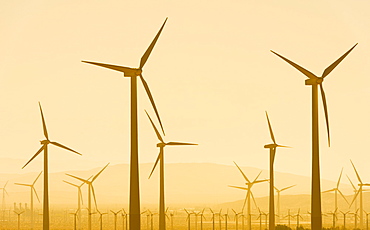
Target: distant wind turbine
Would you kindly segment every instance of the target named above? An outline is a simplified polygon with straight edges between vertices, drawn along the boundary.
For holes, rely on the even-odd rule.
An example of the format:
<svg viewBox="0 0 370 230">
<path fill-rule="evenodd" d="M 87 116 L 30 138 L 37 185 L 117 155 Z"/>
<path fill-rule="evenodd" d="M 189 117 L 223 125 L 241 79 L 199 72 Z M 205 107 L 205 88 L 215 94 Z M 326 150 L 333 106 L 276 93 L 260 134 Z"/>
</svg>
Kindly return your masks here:
<svg viewBox="0 0 370 230">
<path fill-rule="evenodd" d="M 305 85 L 312 85 L 312 179 L 311 202 L 311 208 L 312 212 L 311 219 L 311 229 L 322 229 L 321 201 L 320 176 L 319 151 L 319 139 L 318 104 L 318 85 L 320 88 L 324 109 L 328 139 L 328 143 L 330 147 L 330 140 L 329 123 L 327 105 L 326 98 L 322 83 L 327 75 L 331 73 L 334 69 L 354 48 L 357 44 L 354 45 L 354 46 L 324 70 L 323 74 L 319 77 L 299 65 L 295 63 L 275 52 L 270 50 L 275 54 L 291 65 L 306 76 L 309 78 L 305 80 Z"/>
<path fill-rule="evenodd" d="M 67 181 L 63 181 L 65 180 L 62 181 L 72 186 L 76 187 L 78 192 L 77 197 L 78 195 L 77 201 L 78 205 L 77 206 L 77 211 L 75 212 L 78 212 L 78 223 L 79 229 L 83 228 L 81 226 L 81 204 L 83 204 L 83 200 L 82 196 L 81 187 L 86 183 L 84 182 L 79 185 L 74 184 Z M 88 179 L 89 180 L 91 177 Z"/>
<path fill-rule="evenodd" d="M 129 203 L 130 223 L 130 229 L 140 229 L 140 202 L 139 179 L 138 145 L 138 136 L 137 95 L 137 77 L 140 77 L 146 91 L 153 107 L 156 113 L 158 119 L 162 127 L 161 121 L 151 93 L 149 87 L 142 74 L 143 68 L 149 57 L 162 31 L 167 20 L 167 17 L 162 26 L 152 42 L 142 57 L 140 63 L 139 68 L 133 68 L 121 66 L 99 63 L 87 61 L 83 61 L 83 62 L 118 71 L 124 73 L 124 77 L 130 77 L 131 83 L 131 128 L 131 148 L 130 171 L 130 199 Z"/>
<path fill-rule="evenodd" d="M 14 213 L 16 213 L 18 218 L 17 217 L 18 223 L 17 224 L 18 228 L 16 229 L 20 230 L 20 218 L 21 214 L 22 214 L 26 211 L 22 211 L 18 212 L 14 210 Z"/>
<path fill-rule="evenodd" d="M 338 206 L 338 191 L 339 193 L 346 202 L 348 204 L 349 204 L 347 200 L 343 194 L 339 189 L 340 182 L 343 170 L 343 167 L 340 174 L 340 175 L 335 188 L 328 190 L 327 190 L 321 193 L 323 193 L 334 192 L 335 194 L 335 201 L 334 205 L 335 204 L 334 208 L 335 216 L 337 216 Z"/>
<path fill-rule="evenodd" d="M 115 212 L 111 210 L 110 210 L 114 215 L 114 229 L 116 230 L 117 228 L 117 217 L 118 213 L 119 213 L 123 210 L 120 210 L 116 212 Z"/>
<path fill-rule="evenodd" d="M 34 202 L 33 198 L 34 194 L 35 194 L 38 201 L 40 202 L 40 201 L 35 188 L 34 187 L 35 184 L 40 176 L 42 172 L 43 171 L 41 171 L 33 182 L 34 183 L 30 184 L 14 183 L 17 185 L 30 187 L 31 199 L 30 197 L 31 211 L 31 229 L 35 228 L 34 227 Z"/>
<path fill-rule="evenodd" d="M 76 176 L 69 174 L 65 174 L 67 175 L 74 178 L 79 180 L 87 184 L 88 186 L 88 230 L 91 230 L 92 225 L 91 224 L 91 215 L 93 214 L 92 212 L 91 195 L 93 196 L 95 204 L 96 210 L 97 208 L 97 204 L 95 195 L 95 191 L 92 183 L 97 179 L 100 174 L 104 171 L 109 164 L 109 162 L 105 167 L 98 172 L 95 176 L 93 176 L 91 180 L 86 180 Z"/>
<path fill-rule="evenodd" d="M 148 113 L 145 111 L 151 123 L 159 141 L 161 142 L 156 145 L 160 148 L 160 150 L 157 159 L 151 172 L 149 176 L 149 178 L 150 178 L 156 167 L 159 161 L 160 161 L 160 195 L 159 216 L 159 230 L 165 230 L 166 226 L 165 217 L 165 207 L 164 186 L 164 148 L 167 146 L 173 146 L 194 145 L 198 145 L 196 144 L 191 143 L 175 142 L 169 142 L 165 143 L 163 139 L 158 130 L 154 124 Z"/>
<path fill-rule="evenodd" d="M 274 161 L 277 147 L 281 147 L 290 148 L 287 146 L 285 146 L 277 144 L 274 136 L 270 121 L 268 115 L 266 111 L 266 116 L 268 124 L 271 139 L 272 139 L 273 143 L 265 145 L 264 148 L 265 148 L 269 149 L 270 155 L 270 165 L 269 163 L 270 178 L 269 183 L 270 181 L 269 192 L 269 214 L 270 212 L 269 221 L 269 230 L 275 230 L 275 210 L 274 203 L 275 205 L 274 196 Z"/>
<path fill-rule="evenodd" d="M 254 180 L 254 181 L 251 182 L 238 165 L 234 162 L 238 169 L 241 173 L 246 181 L 247 188 L 243 187 L 235 186 L 228 186 L 231 187 L 236 188 L 244 190 L 247 190 L 246 198 L 245 198 L 242 210 L 244 213 L 244 208 L 247 203 L 247 230 L 251 230 L 251 209 L 250 198 L 252 197 L 254 202 L 255 202 L 252 191 L 251 190 L 252 186 L 255 184 L 263 182 L 268 181 L 267 179 L 261 180 L 257 180 L 262 171 L 258 174 Z"/>
<path fill-rule="evenodd" d="M 277 215 L 278 219 L 278 223 L 280 223 L 281 212 L 280 211 L 280 193 L 293 187 L 297 185 L 291 185 L 293 186 L 284 187 L 286 188 L 278 189 L 275 185 L 274 188 L 277 193 L 277 208 L 278 212 Z"/>
<path fill-rule="evenodd" d="M 57 142 L 50 141 L 48 134 L 44 117 L 43 113 L 40 102 L 39 104 L 42 120 L 43 129 L 44 135 L 46 139 L 41 141 L 40 142 L 42 146 L 41 147 L 36 153 L 22 168 L 23 169 L 24 168 L 43 151 L 44 151 L 44 168 L 43 172 L 44 176 L 43 207 L 43 230 L 49 230 L 49 220 L 50 222 L 49 213 L 49 204 L 48 173 L 48 145 L 51 144 L 53 145 L 64 149 L 75 153 L 79 155 L 81 155 L 80 153 Z"/>
<path fill-rule="evenodd" d="M 98 215 L 99 213 L 99 218 L 100 230 L 104 229 L 103 228 L 103 215 L 109 214 L 105 212 L 106 213 L 102 212 L 104 213 L 100 212 L 97 208 Z"/>
<path fill-rule="evenodd" d="M 348 211 L 346 212 L 340 211 L 343 215 L 343 220 L 344 224 L 343 229 L 346 229 L 346 215 L 350 212 Z"/>
</svg>

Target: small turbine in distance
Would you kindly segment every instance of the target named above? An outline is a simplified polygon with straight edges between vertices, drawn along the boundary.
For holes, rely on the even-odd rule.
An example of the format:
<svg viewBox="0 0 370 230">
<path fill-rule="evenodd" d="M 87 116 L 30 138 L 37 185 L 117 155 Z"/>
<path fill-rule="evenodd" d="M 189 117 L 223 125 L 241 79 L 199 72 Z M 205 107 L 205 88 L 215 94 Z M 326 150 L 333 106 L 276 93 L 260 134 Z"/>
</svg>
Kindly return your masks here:
<svg viewBox="0 0 370 230">
<path fill-rule="evenodd" d="M 163 139 L 158 130 L 154 124 L 148 113 L 145 111 L 151 123 L 159 141 L 161 142 L 156 145 L 160 148 L 160 151 L 156 161 L 152 170 L 149 176 L 149 178 L 150 178 L 159 161 L 160 161 L 160 197 L 159 218 L 159 230 L 165 230 L 166 226 L 165 219 L 165 208 L 164 187 L 164 147 L 169 146 L 191 145 L 196 145 L 198 144 L 191 143 L 175 142 L 171 142 L 165 143 Z"/>
<path fill-rule="evenodd" d="M 288 146 L 278 145 L 276 142 L 272 129 L 268 115 L 267 110 L 266 112 L 266 116 L 268 124 L 270 135 L 273 142 L 272 144 L 268 144 L 264 146 L 264 148 L 268 148 L 270 151 L 270 165 L 269 163 L 270 169 L 270 176 L 269 197 L 269 214 L 270 212 L 269 219 L 269 230 L 274 230 L 275 228 L 275 217 L 274 196 L 274 161 L 277 147 L 282 147 L 289 148 Z"/>
</svg>

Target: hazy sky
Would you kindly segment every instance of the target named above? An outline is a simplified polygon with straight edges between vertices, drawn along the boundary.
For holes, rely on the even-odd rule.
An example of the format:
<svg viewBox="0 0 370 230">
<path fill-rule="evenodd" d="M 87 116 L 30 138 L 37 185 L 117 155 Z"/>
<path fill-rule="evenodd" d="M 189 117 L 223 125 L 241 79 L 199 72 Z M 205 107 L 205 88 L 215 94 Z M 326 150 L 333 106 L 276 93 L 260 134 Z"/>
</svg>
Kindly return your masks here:
<svg viewBox="0 0 370 230">
<path fill-rule="evenodd" d="M 40 147 L 39 142 L 43 137 L 38 101 L 42 103 L 50 137 L 83 153 L 82 157 L 50 146 L 51 169 L 62 160 L 68 169 L 77 165 L 102 166 L 108 163 L 129 163 L 129 80 L 117 72 L 82 63 L 81 59 L 137 67 L 142 56 L 166 17 L 168 21 L 145 67 L 143 73 L 152 91 L 164 125 L 167 141 L 180 141 L 200 143 L 195 147 L 167 147 L 165 162 L 207 162 L 230 164 L 234 161 L 242 165 L 268 169 L 268 151 L 262 147 L 271 142 L 264 112 L 268 110 L 277 142 L 295 148 L 278 150 L 275 163 L 275 170 L 303 175 L 310 175 L 311 161 L 311 88 L 304 85 L 305 76 L 271 53 L 271 49 L 298 63 L 318 75 L 329 65 L 355 44 L 360 43 L 325 80 L 324 87 L 326 91 L 333 147 L 328 148 L 322 105 L 320 100 L 321 177 L 336 180 L 342 167 L 352 177 L 353 173 L 349 160 L 353 160 L 366 183 L 370 181 L 369 152 L 366 147 L 369 139 L 370 117 L 369 101 L 370 93 L 370 78 L 367 73 L 370 62 L 370 20 L 368 13 L 370 2 L 362 0 L 354 1 L 216 1 L 22 1 L 0 1 L 0 123 L 1 157 L 28 160 Z M 141 83 L 139 83 L 139 145 L 141 163 L 154 162 L 157 156 L 156 137 L 144 112 L 146 108 L 154 118 L 154 113 Z"/>
</svg>

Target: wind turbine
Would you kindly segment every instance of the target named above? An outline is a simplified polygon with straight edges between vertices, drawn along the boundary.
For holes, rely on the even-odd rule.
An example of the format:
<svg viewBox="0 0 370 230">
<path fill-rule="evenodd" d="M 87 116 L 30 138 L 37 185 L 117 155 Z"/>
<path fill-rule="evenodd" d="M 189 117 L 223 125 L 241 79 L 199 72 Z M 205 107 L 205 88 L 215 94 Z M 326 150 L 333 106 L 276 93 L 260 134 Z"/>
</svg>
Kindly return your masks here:
<svg viewBox="0 0 370 230">
<path fill-rule="evenodd" d="M 228 186 L 231 187 L 236 188 L 244 190 L 247 190 L 246 198 L 245 198 L 242 210 L 242 212 L 244 212 L 244 208 L 247 203 L 247 222 L 248 222 L 247 226 L 247 230 L 251 230 L 251 218 L 250 213 L 251 215 L 251 209 L 250 198 L 252 197 L 254 202 L 255 202 L 252 191 L 251 190 L 252 186 L 255 184 L 263 182 L 268 181 L 267 179 L 263 180 L 257 180 L 262 171 L 258 174 L 256 178 L 251 182 L 244 173 L 238 165 L 237 165 L 235 161 L 234 163 L 237 167 L 243 176 L 247 183 L 245 183 L 247 186 L 247 188 L 243 187 L 235 186 Z"/>
<path fill-rule="evenodd" d="M 128 229 L 128 220 L 127 218 L 128 214 L 123 208 L 121 214 L 123 221 L 123 229 L 129 230 Z"/>
<path fill-rule="evenodd" d="M 104 213 L 100 212 L 97 208 L 97 211 L 99 215 L 100 229 L 101 230 L 103 229 L 103 215 L 105 215 L 109 213 Z"/>
<path fill-rule="evenodd" d="M 48 134 L 44 117 L 43 113 L 40 102 L 39 104 L 42 120 L 43 128 L 43 132 L 46 139 L 41 141 L 40 140 L 41 147 L 36 153 L 22 168 L 23 169 L 24 168 L 43 151 L 44 151 L 44 184 L 43 205 L 43 230 L 49 230 L 49 199 L 48 178 L 48 145 L 51 144 L 53 145 L 64 149 L 75 153 L 79 155 L 81 155 L 80 153 L 57 142 L 51 141 L 50 140 Z"/>
<path fill-rule="evenodd" d="M 333 227 L 331 228 L 335 229 L 336 227 L 336 221 L 338 218 L 336 212 L 337 214 L 337 210 L 336 208 L 334 212 L 331 212 L 327 213 L 333 216 Z"/>
<path fill-rule="evenodd" d="M 339 211 L 343 214 L 344 220 L 344 224 L 343 229 L 345 230 L 346 228 L 346 216 L 349 212 L 348 210 L 347 212 Z"/>
<path fill-rule="evenodd" d="M 22 211 L 18 212 L 14 210 L 14 213 L 16 213 L 18 218 L 17 217 L 18 223 L 17 227 L 18 225 L 18 228 L 16 229 L 20 230 L 20 215 L 24 213 L 26 211 Z"/>
<path fill-rule="evenodd" d="M 40 201 L 35 188 L 34 187 L 34 186 L 36 182 L 40 176 L 42 172 L 43 171 L 41 171 L 32 184 L 26 184 L 18 183 L 14 183 L 17 185 L 30 187 L 31 197 L 30 201 L 31 205 L 31 229 L 35 228 L 34 227 L 34 209 L 33 211 L 34 206 L 33 195 L 35 193 L 37 199 L 40 203 Z"/>
<path fill-rule="evenodd" d="M 190 223 L 191 219 L 190 218 L 191 214 L 195 214 L 192 212 L 188 212 L 184 207 L 184 209 L 187 214 L 187 219 L 186 219 L 188 226 L 188 230 L 190 230 Z"/>
<path fill-rule="evenodd" d="M 62 181 L 77 188 L 78 190 L 78 196 L 77 203 L 78 201 L 77 210 L 76 212 L 78 212 L 78 225 L 80 229 L 81 227 L 81 204 L 83 204 L 83 200 L 82 196 L 81 187 L 86 183 L 84 182 L 79 185 L 74 184 L 67 181 L 63 181 L 65 180 Z M 91 177 L 88 179 L 89 180 Z"/>
<path fill-rule="evenodd" d="M 278 221 L 276 222 L 280 223 L 280 218 L 281 214 L 280 209 L 280 193 L 293 187 L 297 185 L 293 185 L 291 186 L 290 186 L 283 188 L 279 190 L 275 185 L 274 188 L 277 193 L 277 205 L 278 215 L 277 213 Z"/>
<path fill-rule="evenodd" d="M 284 217 L 288 217 L 288 226 L 290 229 L 291 221 L 291 217 L 292 217 L 294 216 L 290 214 L 290 209 L 288 209 L 288 215 Z"/>
<path fill-rule="evenodd" d="M 159 230 L 165 230 L 166 226 L 165 219 L 165 208 L 164 187 L 164 148 L 167 146 L 172 146 L 193 145 L 198 145 L 196 144 L 191 143 L 175 142 L 169 142 L 165 143 L 163 139 L 158 130 L 154 124 L 148 113 L 145 111 L 151 123 L 159 141 L 161 142 L 156 145 L 160 148 L 160 150 L 157 159 L 151 172 L 149 176 L 149 178 L 150 178 L 159 161 L 160 161 L 160 195 L 159 216 Z"/>
<path fill-rule="evenodd" d="M 299 226 L 299 222 L 300 218 L 303 220 L 302 216 L 300 214 L 300 209 L 298 209 L 298 213 L 295 215 L 293 216 L 297 218 L 297 230 L 298 230 Z"/>
<path fill-rule="evenodd" d="M 96 180 L 98 176 L 102 173 L 109 164 L 109 162 L 105 167 L 98 172 L 93 178 L 92 176 L 91 182 L 88 178 L 88 180 L 86 180 L 70 174 L 65 174 L 79 180 L 87 184 L 88 186 L 88 230 L 91 230 L 91 216 L 93 213 L 92 214 L 91 199 L 91 192 L 92 194 L 94 199 L 96 210 L 97 208 L 97 204 L 95 195 L 95 191 L 92 183 Z"/>
<path fill-rule="evenodd" d="M 295 63 L 291 61 L 277 53 L 271 50 L 275 54 L 287 62 L 302 73 L 310 79 L 305 79 L 305 85 L 312 85 L 312 177 L 311 200 L 311 208 L 312 212 L 311 219 L 311 229 L 322 229 L 321 202 L 320 175 L 319 152 L 319 138 L 318 115 L 318 85 L 320 88 L 324 109 L 327 129 L 328 137 L 328 143 L 330 147 L 330 139 L 329 126 L 327 106 L 325 93 L 322 84 L 325 78 L 354 48 L 358 44 L 356 43 L 355 45 L 338 59 L 325 69 L 321 77 L 316 76 L 316 75 Z"/>
<path fill-rule="evenodd" d="M 76 212 L 68 213 L 74 216 L 74 230 L 77 230 L 77 226 L 78 212 L 80 210 L 76 210 Z"/>
<path fill-rule="evenodd" d="M 238 230 L 239 226 L 238 221 L 239 215 L 243 213 L 241 212 L 237 213 L 233 208 L 232 210 L 234 213 L 236 225 L 236 228 L 234 229 Z"/>
<path fill-rule="evenodd" d="M 115 212 L 111 210 L 110 210 L 114 215 L 114 229 L 116 230 L 117 228 L 117 217 L 118 213 L 119 213 L 123 210 L 120 210 L 116 212 Z"/>
<path fill-rule="evenodd" d="M 268 115 L 266 111 L 266 116 L 270 133 L 271 138 L 273 142 L 272 144 L 268 144 L 263 147 L 266 148 L 270 150 L 270 161 L 269 168 L 270 173 L 269 200 L 269 214 L 270 212 L 269 221 L 269 230 L 274 230 L 275 228 L 275 221 L 274 192 L 274 161 L 277 147 L 283 147 L 287 148 L 289 146 L 285 146 L 277 144 L 273 133 L 270 121 Z"/>
<path fill-rule="evenodd" d="M 362 195 L 363 190 L 363 186 L 370 186 L 370 184 L 364 184 L 361 179 L 352 161 L 351 162 L 351 163 L 355 171 L 357 178 L 359 182 L 358 187 L 359 185 L 359 188 L 355 196 L 354 197 L 352 202 L 350 206 L 351 207 L 353 203 L 356 199 L 358 195 L 359 193 L 360 195 L 360 206 L 359 210 L 360 214 L 360 229 L 364 228 L 363 227 L 363 193 Z"/>
<path fill-rule="evenodd" d="M 339 189 L 340 182 L 343 170 L 343 168 L 342 168 L 338 181 L 335 188 L 322 192 L 323 193 L 334 192 L 335 194 L 335 209 L 334 213 L 335 211 L 335 216 L 337 215 L 338 205 L 338 191 L 339 193 L 343 198 L 346 202 L 348 204 L 349 204 L 347 200 L 343 194 Z"/>
<path fill-rule="evenodd" d="M 82 62 L 99 66 L 117 71 L 124 73 L 124 77 L 130 77 L 131 83 L 131 139 L 130 174 L 130 200 L 129 204 L 130 222 L 130 229 L 140 229 L 140 202 L 139 179 L 138 145 L 138 133 L 137 100 L 137 77 L 141 77 L 140 78 L 148 95 L 152 105 L 156 113 L 158 119 L 162 127 L 161 121 L 151 93 L 148 85 L 142 75 L 142 70 L 150 55 L 162 31 L 167 20 L 167 17 L 162 26 L 154 39 L 142 57 L 140 63 L 139 68 L 133 68 L 121 66 L 99 63 L 87 61 Z"/>
<path fill-rule="evenodd" d="M 3 216 L 2 220 L 4 221 L 4 214 L 6 206 L 5 203 L 5 195 L 6 193 L 9 197 L 8 191 L 7 193 L 6 187 L 8 183 L 8 181 L 7 181 L 4 186 L 5 187 L 0 188 L 2 191 L 2 208 Z"/>
</svg>

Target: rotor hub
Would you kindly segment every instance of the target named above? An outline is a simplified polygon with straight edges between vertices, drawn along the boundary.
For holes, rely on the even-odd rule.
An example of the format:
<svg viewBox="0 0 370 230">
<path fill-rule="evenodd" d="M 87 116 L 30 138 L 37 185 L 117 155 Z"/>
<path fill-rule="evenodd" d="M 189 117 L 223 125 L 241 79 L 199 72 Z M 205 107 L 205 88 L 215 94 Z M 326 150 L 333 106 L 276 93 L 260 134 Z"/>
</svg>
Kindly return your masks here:
<svg viewBox="0 0 370 230">
<path fill-rule="evenodd" d="M 39 142 L 44 145 L 46 144 L 49 144 L 51 142 L 48 140 L 43 140 Z"/>
<path fill-rule="evenodd" d="M 165 147 L 167 145 L 164 143 L 159 143 L 158 142 L 157 147 Z"/>
</svg>

